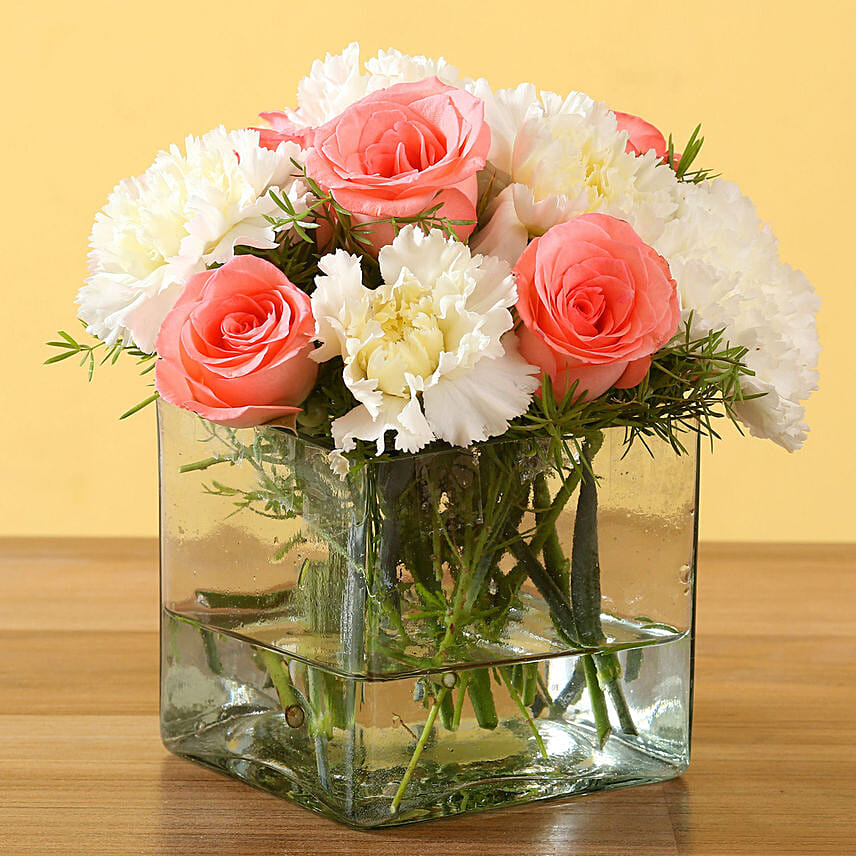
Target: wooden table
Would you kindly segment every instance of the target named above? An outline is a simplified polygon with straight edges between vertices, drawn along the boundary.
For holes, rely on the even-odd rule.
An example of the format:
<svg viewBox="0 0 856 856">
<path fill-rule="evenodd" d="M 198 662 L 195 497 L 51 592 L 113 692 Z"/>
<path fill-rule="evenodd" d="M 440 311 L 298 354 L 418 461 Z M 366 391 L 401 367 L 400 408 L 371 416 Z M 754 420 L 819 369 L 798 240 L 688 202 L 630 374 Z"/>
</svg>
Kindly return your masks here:
<svg viewBox="0 0 856 856">
<path fill-rule="evenodd" d="M 692 766 L 685 776 L 672 782 L 375 832 L 356 832 L 168 754 L 159 743 L 157 720 L 157 547 L 149 540 L 14 540 L 0 541 L 0 853 L 16 856 L 70 854 L 204 854 L 208 856 L 296 856 L 300 854 L 543 856 L 558 854 L 836 854 L 856 853 L 856 546 L 705 545 L 701 551 L 695 723 Z"/>
</svg>

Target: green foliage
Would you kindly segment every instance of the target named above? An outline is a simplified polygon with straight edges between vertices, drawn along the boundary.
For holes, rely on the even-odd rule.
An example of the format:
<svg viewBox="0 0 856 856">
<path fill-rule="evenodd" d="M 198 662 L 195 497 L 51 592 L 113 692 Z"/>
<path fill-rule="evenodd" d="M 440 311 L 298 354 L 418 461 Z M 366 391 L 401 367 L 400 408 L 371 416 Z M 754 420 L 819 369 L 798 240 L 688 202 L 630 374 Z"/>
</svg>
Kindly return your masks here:
<svg viewBox="0 0 856 856">
<path fill-rule="evenodd" d="M 294 233 L 282 228 L 278 235 L 278 244 L 274 249 L 266 250 L 242 246 L 236 248 L 236 255 L 255 255 L 273 264 L 283 272 L 293 284 L 309 294 L 314 288 L 314 279 L 318 272 L 318 263 L 320 256 L 316 249 L 315 244 L 302 240 L 293 240 Z M 274 224 L 286 222 L 274 219 Z"/>
<path fill-rule="evenodd" d="M 723 418 L 735 419 L 734 405 L 747 398 L 741 390 L 741 379 L 754 374 L 743 364 L 748 349 L 730 345 L 724 338 L 724 330 L 693 338 L 691 317 L 679 336 L 653 356 L 651 370 L 639 386 L 625 390 L 615 389 L 593 400 L 575 401 L 577 383 L 573 383 L 561 399 L 556 398 L 549 378 L 544 376 L 541 396 L 535 398 L 528 412 L 513 422 L 509 436 L 530 435 L 534 432 L 545 433 L 551 438 L 555 451 L 562 448 L 569 438 L 585 437 L 610 427 L 625 427 L 627 446 L 638 439 L 658 437 L 669 443 L 676 452 L 686 452 L 681 436 L 688 432 L 698 432 L 712 440 L 719 437 L 713 422 Z"/>
<path fill-rule="evenodd" d="M 154 392 L 124 412 L 118 419 L 123 420 L 135 414 L 154 402 L 159 398 L 159 393 Z M 150 383 L 149 386 L 153 386 Z"/>
<path fill-rule="evenodd" d="M 331 449 L 334 445 L 331 430 L 331 422 L 346 414 L 358 404 L 352 393 L 345 384 L 343 378 L 344 363 L 341 357 L 336 357 L 321 364 L 315 386 L 307 399 L 302 405 L 302 411 L 297 418 L 297 433 Z"/>
<path fill-rule="evenodd" d="M 294 518 L 301 508 L 295 506 L 295 475 L 286 450 L 288 439 L 275 429 L 260 428 L 253 432 L 253 441 L 247 445 L 240 430 L 219 425 L 200 418 L 199 425 L 208 433 L 201 443 L 213 443 L 219 451 L 215 455 L 181 466 L 179 472 L 184 473 L 202 470 L 224 463 L 232 466 L 249 465 L 254 472 L 256 483 L 250 490 L 231 486 L 215 479 L 203 486 L 204 492 L 209 495 L 230 498 L 235 508 L 234 514 L 246 509 L 264 517 L 281 520 Z"/>
<path fill-rule="evenodd" d="M 86 368 L 88 382 L 92 381 L 96 365 L 115 365 L 123 353 L 136 359 L 142 377 L 150 373 L 155 369 L 157 355 L 144 352 L 134 345 L 125 345 L 120 342 L 109 345 L 97 339 L 89 343 L 79 341 L 61 329 L 58 333 L 59 339 L 45 343 L 50 347 L 58 349 L 58 352 L 44 361 L 45 365 L 55 364 L 74 357 L 79 357 L 79 365 Z M 160 396 L 155 392 L 125 411 L 119 418 L 124 419 L 138 412 L 156 400 Z"/>
<path fill-rule="evenodd" d="M 685 182 L 696 183 L 715 178 L 720 175 L 709 169 L 700 168 L 690 169 L 695 163 L 704 142 L 704 137 L 700 136 L 701 126 L 699 123 L 693 131 L 687 143 L 679 155 L 680 160 L 676 162 L 676 154 L 671 134 L 669 138 L 666 159 L 667 163 L 675 172 L 678 179 Z"/>
<path fill-rule="evenodd" d="M 241 252 L 249 252 L 267 258 L 281 268 L 291 281 L 309 293 L 313 290 L 317 263 L 321 256 L 337 248 L 361 257 L 366 285 L 378 285 L 380 281 L 378 263 L 371 251 L 371 235 L 380 226 L 391 226 L 395 234 L 407 225 L 416 225 L 426 232 L 436 228 L 449 237 L 455 237 L 455 226 L 472 225 L 474 221 L 451 219 L 442 216 L 443 201 L 438 201 L 413 216 L 377 219 L 356 223 L 352 213 L 338 203 L 331 192 L 325 190 L 305 172 L 305 167 L 293 161 L 297 173 L 309 189 L 310 200 L 306 210 L 298 212 L 285 194 L 272 190 L 268 193 L 282 213 L 279 217 L 267 217 L 268 221 L 280 234 L 279 247 L 273 251 L 260 251 L 244 247 Z"/>
<path fill-rule="evenodd" d="M 639 439 L 644 444 L 649 437 L 667 441 L 677 453 L 687 452 L 685 435 L 697 432 L 713 440 L 720 436 L 715 424 L 721 419 L 735 420 L 734 405 L 748 398 L 741 390 L 741 380 L 753 374 L 744 364 L 746 348 L 729 345 L 722 330 L 693 337 L 691 317 L 675 339 L 653 356 L 651 370 L 639 386 L 625 390 L 614 389 L 593 400 L 576 400 L 577 386 L 573 384 L 561 398 L 556 398 L 549 377 L 544 376 L 541 395 L 535 397 L 528 411 L 513 421 L 507 434 L 476 445 L 485 450 L 508 439 L 544 440 L 554 461 L 564 460 L 581 469 L 578 478 L 587 467 L 580 453 L 582 441 L 610 427 L 625 427 L 627 447 Z M 339 357 L 321 364 L 316 384 L 297 419 L 297 435 L 331 451 L 334 447 L 330 424 L 359 404 L 342 379 L 343 363 Z M 355 471 L 370 461 L 386 461 L 399 459 L 390 434 L 386 452 L 378 456 L 374 443 L 359 441 L 348 456 Z M 424 454 L 449 448 L 439 440 L 424 449 Z"/>
<path fill-rule="evenodd" d="M 55 348 L 60 351 L 44 361 L 45 365 L 54 364 L 76 356 L 80 357 L 79 365 L 87 367 L 88 380 L 92 381 L 95 365 L 115 364 L 123 353 L 135 358 L 138 365 L 143 367 L 140 373 L 142 375 L 152 372 L 157 355 L 144 352 L 133 345 L 124 345 L 119 342 L 109 346 L 104 342 L 96 339 L 91 343 L 81 343 L 64 330 L 58 331 L 59 340 L 53 340 L 46 343 L 49 347 Z"/>
</svg>

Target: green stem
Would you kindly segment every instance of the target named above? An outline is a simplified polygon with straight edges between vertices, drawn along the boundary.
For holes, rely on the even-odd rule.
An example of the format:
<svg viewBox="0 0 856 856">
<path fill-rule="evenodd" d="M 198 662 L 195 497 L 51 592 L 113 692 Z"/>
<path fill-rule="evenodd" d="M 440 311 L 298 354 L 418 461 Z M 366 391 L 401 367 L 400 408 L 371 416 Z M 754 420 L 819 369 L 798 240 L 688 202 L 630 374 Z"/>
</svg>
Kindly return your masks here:
<svg viewBox="0 0 856 856">
<path fill-rule="evenodd" d="M 324 734 L 328 739 L 333 738 L 333 728 L 327 696 L 327 688 L 324 681 L 322 672 L 314 667 L 309 667 L 307 671 L 307 686 L 310 703 L 312 707 L 312 715 L 310 721 L 310 733 L 314 735 Z"/>
<path fill-rule="evenodd" d="M 483 525 L 476 534 L 473 527 L 466 527 L 466 540 L 458 560 L 458 571 L 452 596 L 451 609 L 446 613 L 445 629 L 434 660 L 441 663 L 447 650 L 454 644 L 461 621 L 476 598 L 468 599 L 468 592 L 475 586 L 481 587 L 492 557 L 484 555 L 484 546 L 489 533 L 489 527 Z M 457 704 L 452 706 L 448 687 L 443 687 L 436 695 L 425 726 L 391 805 L 391 814 L 396 812 L 417 765 L 429 733 L 439 712 L 444 726 L 451 731 L 458 727 L 466 690 L 469 690 L 478 721 L 486 726 L 495 728 L 498 721 L 490 689 L 488 676 L 486 682 L 467 680 L 466 684 L 460 682 Z M 435 551 L 435 563 L 439 557 L 440 531 L 443 524 L 435 507 L 434 515 Z M 457 550 L 447 531 L 442 529 L 442 535 L 450 550 L 450 559 L 454 558 Z M 499 531 L 503 531 L 507 509 L 504 509 Z M 511 478 L 509 474 L 505 481 L 506 488 L 510 486 Z"/>
<path fill-rule="evenodd" d="M 527 663 L 523 665 L 523 687 L 522 700 L 527 709 L 534 703 L 537 689 L 539 673 L 538 662 L 534 663 Z"/>
<path fill-rule="evenodd" d="M 449 687 L 449 692 L 447 692 L 440 705 L 439 715 L 444 728 L 449 731 L 453 730 L 454 711 L 455 707 L 453 689 Z M 441 688 L 435 685 L 435 692 Z"/>
<path fill-rule="evenodd" d="M 558 631 L 574 646 L 598 647 L 604 640 L 600 619 L 601 599 L 597 533 L 597 488 L 591 465 L 594 454 L 602 447 L 603 435 L 598 434 L 582 443 L 580 466 L 564 482 L 551 504 L 545 476 L 535 486 L 535 503 L 537 508 L 550 508 L 536 519 L 539 528 L 530 545 L 530 552 L 538 545 L 543 549 L 544 567 L 540 566 L 536 557 L 519 548 L 513 550 L 550 607 Z M 578 482 L 580 486 L 575 525 L 570 580 L 570 604 L 563 582 L 567 561 L 562 551 L 555 525 L 558 515 L 555 509 L 563 507 Z M 593 716 L 601 746 L 611 731 L 608 713 L 596 666 L 589 654 L 582 658 L 585 682 L 591 698 Z M 620 671 L 607 684 L 622 726 L 633 723 L 618 680 Z"/>
<path fill-rule="evenodd" d="M 347 537 L 347 555 L 346 576 L 342 610 L 343 618 L 340 634 L 344 667 L 352 674 L 363 668 L 365 653 L 365 626 L 366 582 L 369 572 L 368 532 L 365 519 L 369 514 L 366 508 L 363 521 L 353 514 Z M 357 697 L 357 680 L 351 679 L 346 683 L 345 699 L 346 734 L 345 751 L 347 774 L 345 778 L 345 809 L 349 814 L 353 812 L 357 790 L 355 771 L 357 770 L 357 736 L 356 719 Z"/>
<path fill-rule="evenodd" d="M 549 527 L 547 536 L 543 546 L 543 556 L 545 569 L 555 581 L 565 597 L 569 598 L 570 590 L 568 565 L 561 547 L 556 526 Z M 535 477 L 534 484 L 534 502 L 536 509 L 548 509 L 552 507 L 546 473 L 542 472 Z M 543 525 L 545 516 L 548 511 L 536 511 L 536 523 L 539 527 Z"/>
<path fill-rule="evenodd" d="M 624 693 L 621 681 L 622 671 L 617 655 L 612 652 L 597 655 L 596 659 L 598 674 L 606 684 L 606 688 L 617 714 L 622 732 L 630 736 L 637 736 L 638 732 L 633 721 Z"/>
<path fill-rule="evenodd" d="M 592 453 L 589 443 L 584 441 L 581 452 L 583 468 L 575 521 L 571 565 L 571 601 L 574 620 L 580 641 L 588 647 L 598 647 L 604 640 L 600 616 L 601 610 L 601 598 L 597 516 L 597 489 L 596 480 L 591 470 Z"/>
<path fill-rule="evenodd" d="M 571 595 L 573 615 L 580 641 L 590 647 L 601 646 L 605 639 L 601 622 L 601 592 L 598 537 L 597 501 L 597 484 L 591 465 L 595 450 L 590 440 L 586 440 L 580 448 L 583 468 L 575 522 L 571 566 Z M 608 652 L 596 656 L 595 682 L 599 679 L 606 687 L 614 706 L 622 731 L 630 736 L 637 734 L 621 684 L 621 666 L 615 653 Z M 587 670 L 587 684 L 591 694 L 593 689 Z M 599 734 L 603 729 L 602 723 L 598 723 Z M 597 689 L 602 698 L 601 683 Z"/>
<path fill-rule="evenodd" d="M 213 456 L 208 458 L 188 464 L 179 467 L 179 473 L 186 473 L 199 470 L 203 470 L 213 465 L 225 462 L 230 462 L 234 463 L 234 459 L 229 456 Z"/>
<path fill-rule="evenodd" d="M 464 672 L 460 674 L 460 679 L 458 687 L 458 693 L 452 721 L 452 731 L 457 730 L 460 724 L 462 714 L 462 710 L 466 697 L 467 691 L 470 681 L 470 676 L 469 672 Z"/>
<path fill-rule="evenodd" d="M 558 520 L 558 518 L 581 479 L 582 474 L 586 469 L 586 464 L 582 462 L 564 480 L 548 511 L 544 513 L 538 527 L 538 531 L 533 538 L 530 547 L 536 555 L 541 550 Z M 589 448 L 589 463 L 600 448 L 603 442 L 603 434 L 599 431 L 585 441 Z"/>
<path fill-rule="evenodd" d="M 556 495 L 551 506 L 544 514 L 539 524 L 539 532 L 533 537 L 531 545 L 533 552 L 539 552 L 555 527 L 559 516 L 576 488 L 580 480 L 580 473 L 576 470 L 567 476 Z"/>
<path fill-rule="evenodd" d="M 491 689 L 489 668 L 485 667 L 473 669 L 470 674 L 467 692 L 479 727 L 486 730 L 494 730 L 498 725 L 498 717 Z"/>
<path fill-rule="evenodd" d="M 540 670 L 536 670 L 536 677 L 538 689 L 539 689 L 543 696 L 544 700 L 548 707 L 552 707 L 554 701 L 551 696 L 548 687 L 541 674 Z"/>
<path fill-rule="evenodd" d="M 556 717 L 562 716 L 571 704 L 575 704 L 579 701 L 586 686 L 585 672 L 582 657 L 579 657 L 576 663 L 571 677 L 565 686 L 553 700 L 551 706 L 551 716 Z"/>
<path fill-rule="evenodd" d="M 381 582 L 384 588 L 384 594 L 395 600 L 395 607 L 399 607 L 398 600 L 395 590 L 397 582 L 397 567 L 401 557 L 402 541 L 401 514 L 402 496 L 415 477 L 413 459 L 406 458 L 402 460 L 385 462 L 378 467 L 377 489 L 381 515 L 379 535 L 380 547 L 378 559 Z"/>
<path fill-rule="evenodd" d="M 325 697 L 327 702 L 332 728 L 346 729 L 348 722 L 345 700 L 346 694 L 345 685 L 339 677 L 326 671 L 321 672 L 324 687 Z"/>
<path fill-rule="evenodd" d="M 317 734 L 314 738 L 315 753 L 316 759 L 316 766 L 321 787 L 326 791 L 329 790 L 329 782 L 327 752 L 327 737 L 323 734 Z"/>
<path fill-rule="evenodd" d="M 309 734 L 314 737 L 316 764 L 320 785 L 326 791 L 329 787 L 327 755 L 327 741 L 333 737 L 332 718 L 330 714 L 327 696 L 327 690 L 323 677 L 323 673 L 310 666 L 307 673 L 307 679 L 309 698 L 312 709 L 312 713 L 309 724 Z"/>
<path fill-rule="evenodd" d="M 294 588 L 288 588 L 267 592 L 258 593 L 242 592 L 231 592 L 207 590 L 200 589 L 195 592 L 195 599 L 201 605 L 210 609 L 267 610 L 285 606 L 293 600 L 294 594 Z"/>
<path fill-rule="evenodd" d="M 390 806 L 390 814 L 396 814 L 400 804 L 433 728 L 439 709 L 449 691 L 447 687 L 442 687 L 435 697 L 427 716 L 426 721 L 417 743 L 416 747 Z"/>
<path fill-rule="evenodd" d="M 498 670 L 508 691 L 519 710 L 526 720 L 529 727 L 532 732 L 542 756 L 546 759 L 548 756 L 546 748 L 531 713 L 525 705 L 520 695 L 517 691 L 508 677 L 507 671 L 507 667 L 502 667 Z"/>
<path fill-rule="evenodd" d="M 572 609 L 567 599 L 558 584 L 537 559 L 530 546 L 519 540 L 511 543 L 509 549 L 518 561 L 550 608 L 556 628 L 566 643 L 575 648 L 579 644 L 576 638 L 574 617 Z"/>
<path fill-rule="evenodd" d="M 260 653 L 263 662 L 272 680 L 284 712 L 288 707 L 299 704 L 294 692 L 287 666 L 281 657 L 272 651 L 262 649 Z"/>
<path fill-rule="evenodd" d="M 434 501 L 433 525 L 434 555 L 437 563 L 441 546 L 447 546 L 450 565 L 457 571 L 449 605 L 446 611 L 443 632 L 434 658 L 440 664 L 448 651 L 456 643 L 463 620 L 471 618 L 472 609 L 491 570 L 499 562 L 499 549 L 488 544 L 490 538 L 502 540 L 506 531 L 513 534 L 513 541 L 520 541 L 517 533 L 527 502 L 531 482 L 524 480 L 521 485 L 515 466 L 503 466 L 499 459 L 493 461 L 492 474 L 499 474 L 483 485 L 484 491 L 480 499 L 488 515 L 480 527 L 465 526 L 463 544 L 457 543 L 446 529 L 437 510 L 439 503 Z M 475 670 L 465 683 L 461 680 L 456 704 L 452 704 L 452 697 L 446 693 L 437 695 L 429 715 L 431 727 L 438 713 L 445 727 L 453 731 L 458 726 L 465 697 L 469 695 L 479 726 L 490 729 L 496 728 L 498 721 L 491 691 L 489 674 Z M 418 761 L 422 748 L 418 743 L 391 809 L 395 812 Z M 544 753 L 544 747 L 531 716 L 516 689 L 514 699 L 527 718 Z M 528 694 L 535 696 L 534 678 Z"/>
<path fill-rule="evenodd" d="M 606 704 L 603 692 L 598 681 L 597 671 L 592 655 L 584 655 L 582 659 L 586 682 L 589 693 L 596 727 L 599 746 L 602 749 L 611 732 Z"/>
<path fill-rule="evenodd" d="M 216 644 L 216 640 L 214 632 L 202 626 L 200 630 L 208 666 L 212 673 L 218 675 L 222 674 L 222 662 Z"/>
</svg>

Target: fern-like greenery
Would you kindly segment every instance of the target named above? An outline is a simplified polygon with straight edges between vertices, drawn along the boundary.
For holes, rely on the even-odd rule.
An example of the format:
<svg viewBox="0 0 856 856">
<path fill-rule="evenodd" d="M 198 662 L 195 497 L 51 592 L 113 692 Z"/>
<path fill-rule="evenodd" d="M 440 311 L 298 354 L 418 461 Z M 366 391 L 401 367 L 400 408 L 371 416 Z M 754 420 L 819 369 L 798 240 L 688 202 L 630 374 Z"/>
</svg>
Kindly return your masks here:
<svg viewBox="0 0 856 856">
<path fill-rule="evenodd" d="M 154 371 L 157 355 L 144 352 L 132 344 L 128 345 L 118 342 L 111 345 L 97 339 L 91 342 L 80 342 L 64 330 L 59 330 L 58 339 L 47 342 L 48 347 L 56 348 L 58 352 L 44 361 L 46 365 L 55 364 L 79 356 L 79 366 L 86 368 L 87 381 L 92 381 L 96 366 L 115 365 L 123 354 L 135 359 L 140 369 L 140 375 L 145 376 Z M 158 393 L 154 392 L 124 412 L 119 418 L 124 419 L 140 411 L 159 398 Z M 153 383 L 148 383 L 149 388 L 153 388 Z"/>
</svg>

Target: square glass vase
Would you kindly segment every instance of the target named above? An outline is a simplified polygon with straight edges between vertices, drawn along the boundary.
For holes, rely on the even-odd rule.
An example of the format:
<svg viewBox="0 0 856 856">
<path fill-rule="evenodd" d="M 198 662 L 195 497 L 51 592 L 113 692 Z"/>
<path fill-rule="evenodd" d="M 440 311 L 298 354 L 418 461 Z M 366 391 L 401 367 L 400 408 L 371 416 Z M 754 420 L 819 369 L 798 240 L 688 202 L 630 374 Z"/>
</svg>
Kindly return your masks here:
<svg viewBox="0 0 856 856">
<path fill-rule="evenodd" d="M 684 455 L 656 438 L 626 446 L 624 429 L 609 429 L 584 439 L 500 439 L 475 446 L 370 460 L 344 477 L 333 472 L 325 447 L 279 427 L 229 429 L 159 401 L 162 626 L 161 721 L 163 742 L 170 751 L 355 827 L 379 827 L 673 778 L 688 767 L 691 729 L 699 445 L 694 435 Z"/>
</svg>

